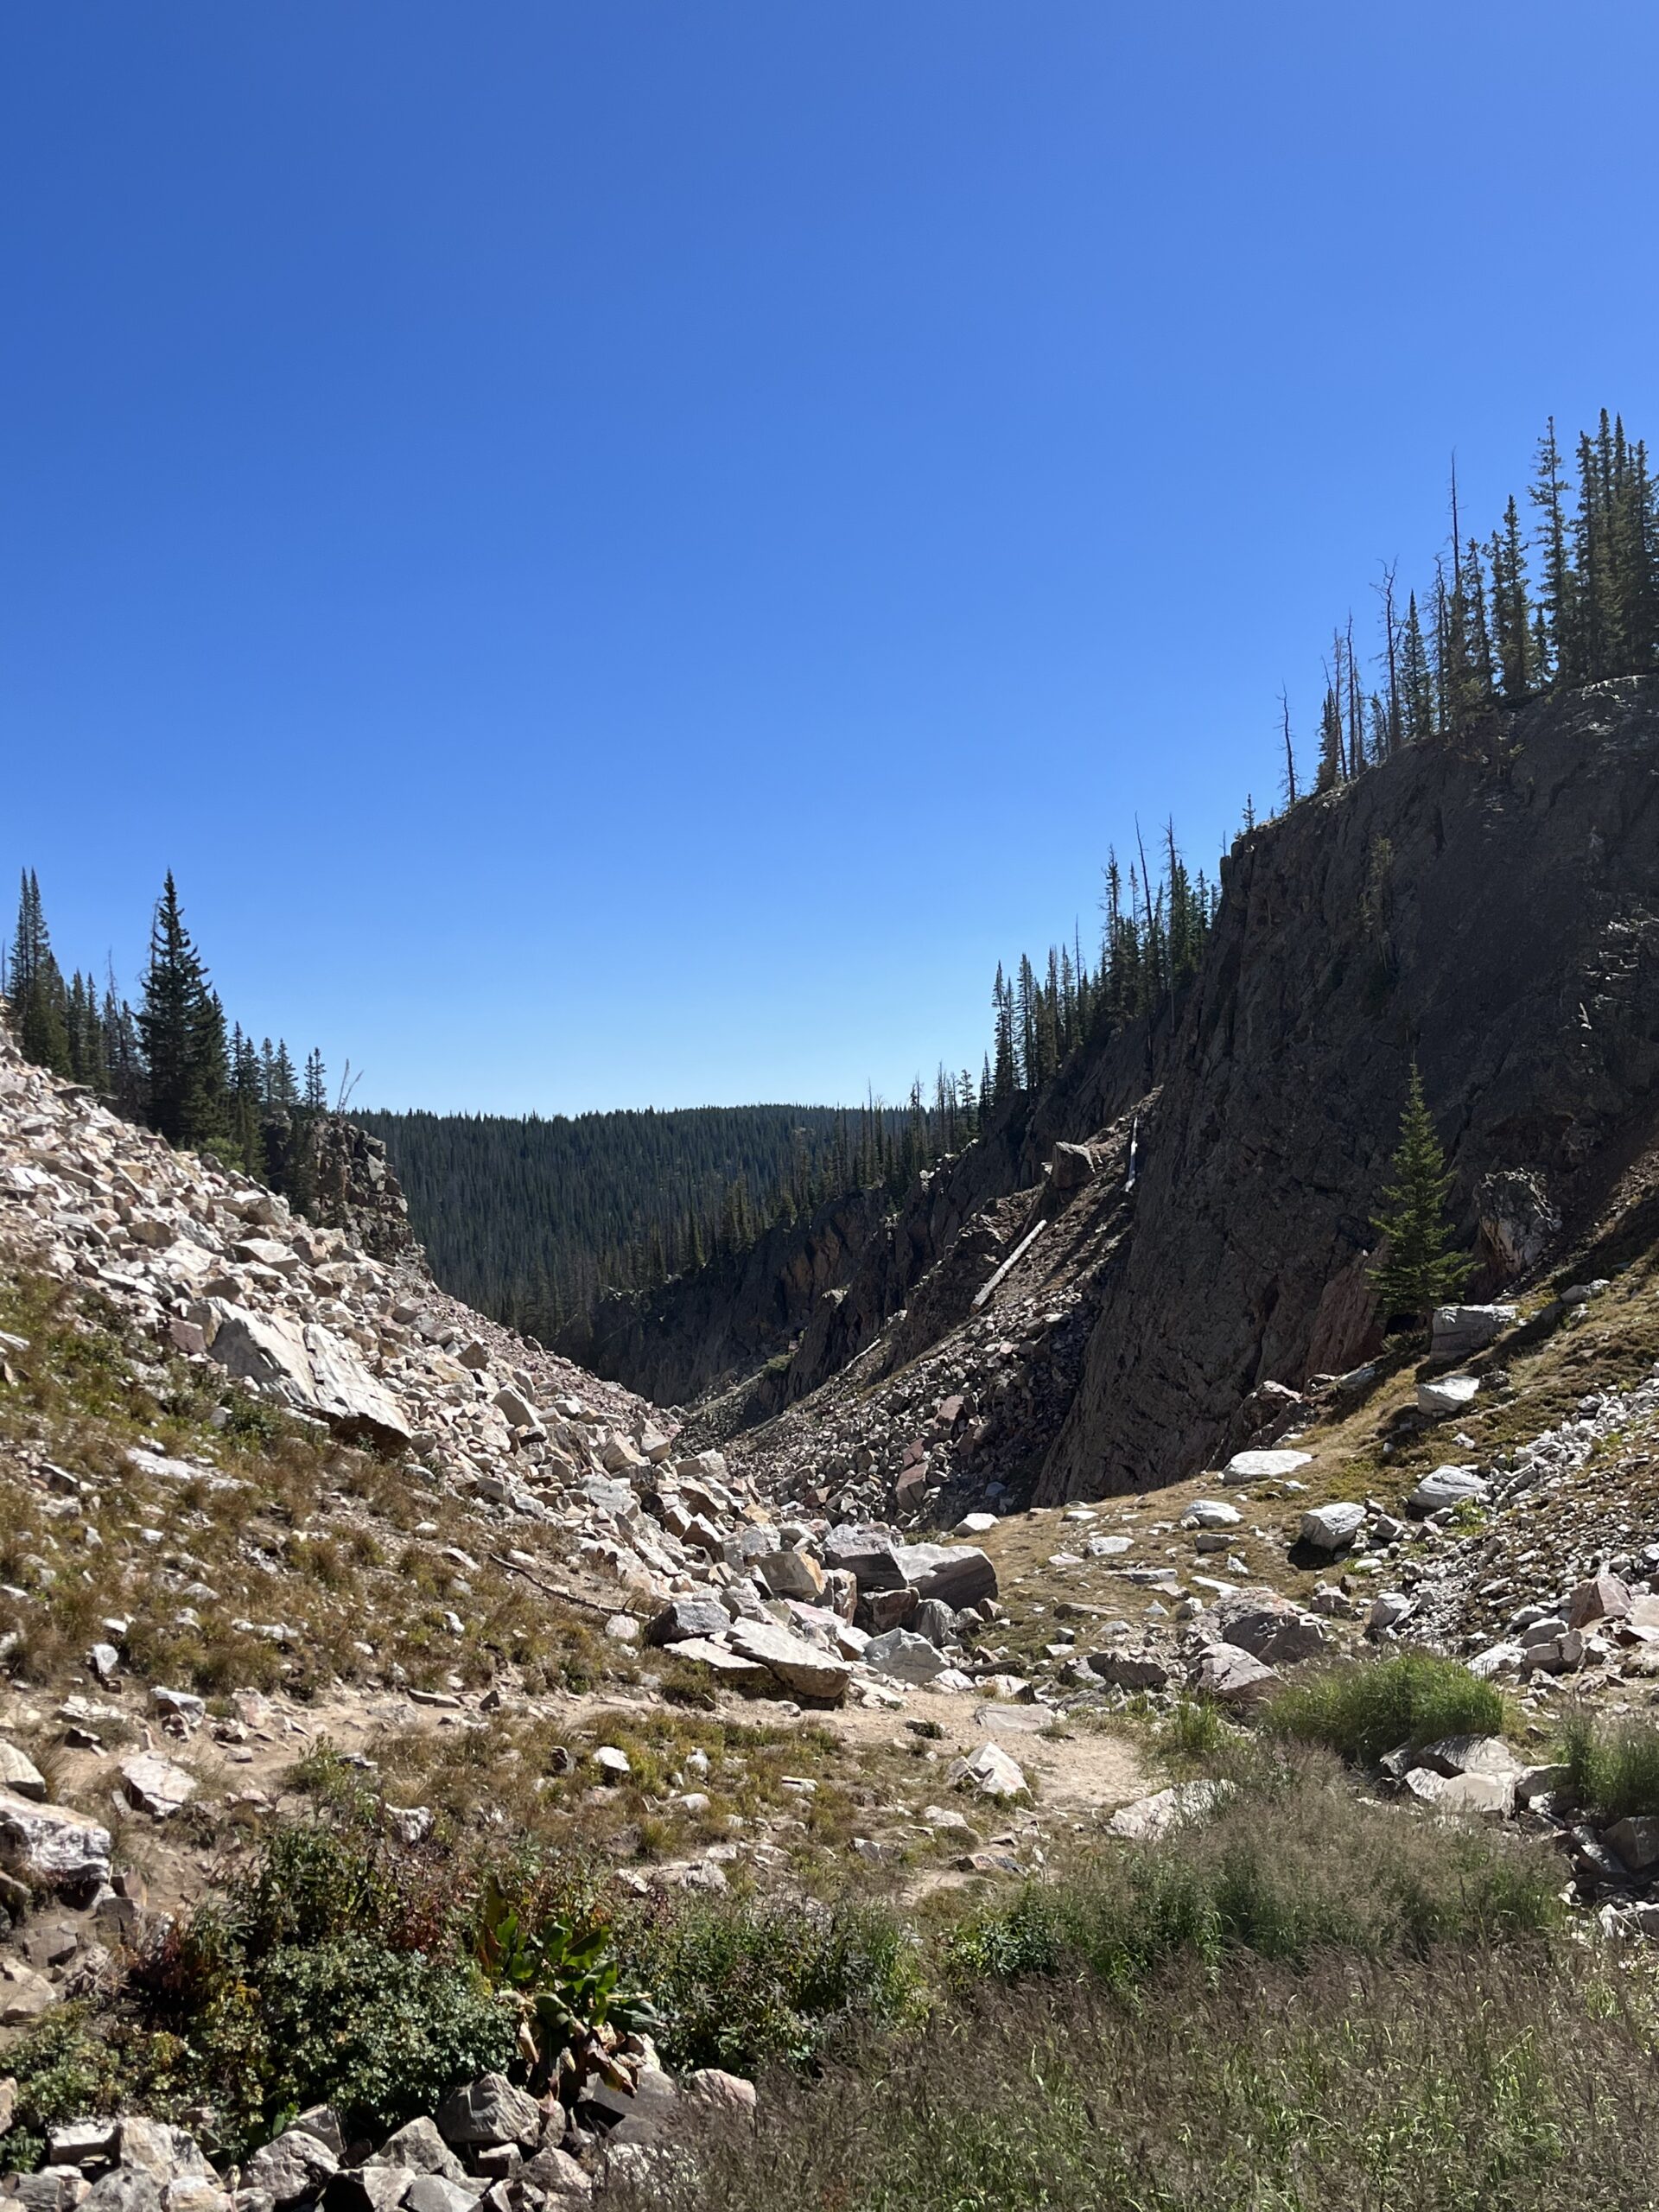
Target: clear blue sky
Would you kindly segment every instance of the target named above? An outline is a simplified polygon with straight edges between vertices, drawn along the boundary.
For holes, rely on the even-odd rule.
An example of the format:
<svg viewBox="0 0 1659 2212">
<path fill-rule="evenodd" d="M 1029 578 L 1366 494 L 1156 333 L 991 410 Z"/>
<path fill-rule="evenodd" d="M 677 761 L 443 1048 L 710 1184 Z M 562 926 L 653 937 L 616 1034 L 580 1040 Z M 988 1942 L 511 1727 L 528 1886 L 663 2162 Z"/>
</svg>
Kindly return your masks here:
<svg viewBox="0 0 1659 2212">
<path fill-rule="evenodd" d="M 61 958 L 137 969 L 155 890 L 169 864 L 232 1014 L 367 1068 L 361 1102 L 508 1109 L 858 1096 L 981 1054 L 995 962 L 1093 920 L 1104 849 L 1171 811 L 1196 862 L 1276 786 L 1275 692 L 1285 680 L 1308 749 L 1323 643 L 1388 556 L 1431 574 L 1450 452 L 1482 528 L 1525 474 L 1545 414 L 1575 429 L 1605 401 L 1656 438 L 1656 12 L 1638 4 L 1111 5 L 1109 0 L 284 0 L 283 6 L 12 0 L 0 16 L 0 899 L 32 862 Z"/>
</svg>

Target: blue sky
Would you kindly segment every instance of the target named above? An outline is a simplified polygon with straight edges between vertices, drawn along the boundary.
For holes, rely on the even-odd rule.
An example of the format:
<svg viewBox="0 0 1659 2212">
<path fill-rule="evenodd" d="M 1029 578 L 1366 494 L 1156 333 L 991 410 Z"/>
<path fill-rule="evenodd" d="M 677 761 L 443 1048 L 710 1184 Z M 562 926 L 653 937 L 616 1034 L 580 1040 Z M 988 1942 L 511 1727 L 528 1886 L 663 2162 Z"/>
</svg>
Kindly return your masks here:
<svg viewBox="0 0 1659 2212">
<path fill-rule="evenodd" d="M 1450 454 L 1481 527 L 1524 477 L 1546 413 L 1576 430 L 1605 402 L 1655 436 L 1656 12 L 1637 5 L 1111 6 L 1103 0 L 753 0 L 675 7 L 621 0 L 287 0 L 281 8 L 16 0 L 0 15 L 0 868 L 37 868 L 60 957 L 137 969 L 151 900 L 169 865 L 232 1014 L 365 1070 L 362 1102 L 510 1109 L 901 1094 L 914 1072 L 980 1058 L 995 962 L 1093 922 L 1105 848 L 1172 812 L 1196 864 L 1274 790 L 1280 683 L 1309 751 L 1323 644 L 1388 557 L 1430 575 Z"/>
</svg>

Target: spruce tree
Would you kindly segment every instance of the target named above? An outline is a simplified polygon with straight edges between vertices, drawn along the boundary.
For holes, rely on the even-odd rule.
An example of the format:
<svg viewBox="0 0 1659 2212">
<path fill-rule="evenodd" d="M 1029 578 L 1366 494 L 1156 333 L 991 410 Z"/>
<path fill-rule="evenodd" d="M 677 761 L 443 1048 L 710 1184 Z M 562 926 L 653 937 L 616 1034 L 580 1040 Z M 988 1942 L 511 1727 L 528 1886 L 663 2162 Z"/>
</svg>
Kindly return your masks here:
<svg viewBox="0 0 1659 2212">
<path fill-rule="evenodd" d="M 1404 1314 L 1426 1325 L 1433 1307 L 1454 1297 L 1471 1272 L 1472 1262 L 1449 1249 L 1451 1232 L 1445 1201 L 1453 1181 L 1426 1103 L 1420 1071 L 1414 1060 L 1389 1182 L 1382 1192 L 1382 1210 L 1371 1224 L 1387 1241 L 1387 1255 L 1370 1274 L 1385 1320 Z"/>
<path fill-rule="evenodd" d="M 27 1059 L 61 1077 L 74 1075 L 71 1039 L 69 996 L 50 944 L 37 879 L 33 869 L 22 873 L 18 919 L 9 965 L 8 983 L 11 1011 L 21 1052 Z"/>
<path fill-rule="evenodd" d="M 155 913 L 143 1006 L 137 1020 L 149 1074 L 147 1119 L 170 1143 L 200 1147 L 224 1137 L 226 1040 L 222 1007 L 209 986 L 206 970 L 184 924 L 175 880 L 169 870 Z"/>
</svg>

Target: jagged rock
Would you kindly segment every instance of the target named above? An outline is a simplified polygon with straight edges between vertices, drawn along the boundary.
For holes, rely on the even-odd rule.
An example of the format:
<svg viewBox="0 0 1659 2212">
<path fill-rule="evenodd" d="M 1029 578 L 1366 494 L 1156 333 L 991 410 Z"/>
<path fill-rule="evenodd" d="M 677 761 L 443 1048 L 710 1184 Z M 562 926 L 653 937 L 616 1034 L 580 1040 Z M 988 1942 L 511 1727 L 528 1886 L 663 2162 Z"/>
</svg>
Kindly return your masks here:
<svg viewBox="0 0 1659 2212">
<path fill-rule="evenodd" d="M 385 2140 L 372 2162 L 417 2173 L 435 2174 L 457 2181 L 464 2177 L 465 2170 L 458 2158 L 448 2146 L 432 2118 L 423 2116 L 410 2121 Z"/>
<path fill-rule="evenodd" d="M 1265 1700 L 1281 1685 L 1281 1678 L 1274 1669 L 1238 1646 L 1224 1643 L 1212 1645 L 1200 1653 L 1192 1670 L 1191 1685 L 1196 1691 L 1230 1706 L 1249 1707 Z"/>
<path fill-rule="evenodd" d="M 1443 1419 L 1467 1411 L 1481 1388 L 1478 1377 L 1453 1375 L 1419 1382 L 1415 1395 L 1418 1412 L 1430 1418 Z"/>
<path fill-rule="evenodd" d="M 1351 1503 L 1335 1503 L 1307 1510 L 1300 1517 L 1298 1540 L 1313 1551 L 1332 1555 L 1350 1548 L 1363 1529 L 1366 1515 L 1363 1506 Z"/>
<path fill-rule="evenodd" d="M 1414 1755 L 1416 1763 L 1451 1778 L 1467 1774 L 1481 1774 L 1511 1779 L 1522 1770 L 1522 1764 L 1502 1737 L 1465 1735 L 1443 1738 L 1425 1746 Z"/>
<path fill-rule="evenodd" d="M 752 2120 L 757 2110 L 757 2090 L 753 2082 L 715 2068 L 702 2068 L 693 2070 L 681 2083 L 681 2096 L 689 2106 L 722 2119 L 741 2121 Z"/>
<path fill-rule="evenodd" d="M 1367 1632 L 1373 1636 L 1381 1636 L 1402 1625 L 1412 1614 L 1415 1604 L 1410 1594 L 1402 1592 L 1385 1592 L 1378 1594 L 1369 1609 L 1367 1618 Z"/>
<path fill-rule="evenodd" d="M 975 1511 L 966 1514 L 955 1525 L 950 1533 L 957 1539 L 982 1535 L 992 1532 L 998 1525 L 998 1516 L 989 1512 Z"/>
<path fill-rule="evenodd" d="M 1645 1815 L 1626 1816 L 1605 1830 L 1603 1840 L 1631 1873 L 1644 1874 L 1659 1863 L 1659 1818 Z"/>
<path fill-rule="evenodd" d="M 1270 1448 L 1287 1427 L 1293 1425 L 1307 1412 L 1307 1401 L 1301 1393 L 1279 1382 L 1268 1380 L 1256 1386 L 1241 1403 L 1230 1427 L 1230 1434 L 1239 1447 Z"/>
<path fill-rule="evenodd" d="M 890 1535 L 885 1529 L 844 1525 L 832 1530 L 821 1548 L 825 1567 L 851 1573 L 861 1594 L 900 1589 L 906 1580 Z"/>
<path fill-rule="evenodd" d="M 1446 1814 L 1495 1820 L 1505 1819 L 1513 1809 L 1515 1786 L 1513 1777 L 1476 1770 L 1459 1773 L 1445 1780 L 1437 1801 L 1438 1809 Z"/>
<path fill-rule="evenodd" d="M 762 1554 L 753 1564 L 775 1597 L 814 1602 L 823 1595 L 826 1574 L 817 1560 L 800 1550 L 787 1548 Z"/>
<path fill-rule="evenodd" d="M 48 2132 L 48 2158 L 51 2164 L 78 2165 L 108 2164 L 116 2157 L 119 2137 L 119 2121 L 107 2116 L 86 2119 L 53 2127 Z"/>
<path fill-rule="evenodd" d="M 337 2154 L 316 2137 L 299 2128 L 291 2128 L 253 2154 L 243 2172 L 243 2187 L 261 2192 L 279 2206 L 316 2194 L 340 2166 Z"/>
<path fill-rule="evenodd" d="M 1007 1801 L 1026 1794 L 1028 1787 L 1025 1775 L 1016 1761 L 998 1745 L 988 1742 L 969 1757 L 954 1763 L 948 1774 L 954 1786 L 976 1790 L 978 1794 L 999 1801 Z"/>
<path fill-rule="evenodd" d="M 407 2212 L 472 2212 L 479 2203 L 481 2192 L 477 2187 L 438 2173 L 422 2173 L 408 2184 L 402 2202 Z"/>
<path fill-rule="evenodd" d="M 1498 1169 L 1480 1179 L 1475 1196 L 1479 1246 L 1500 1279 L 1506 1281 L 1531 1270 L 1544 1256 L 1560 1226 L 1560 1214 L 1550 1202 L 1543 1176 L 1535 1170 Z"/>
<path fill-rule="evenodd" d="M 608 2145 L 647 2144 L 658 2139 L 673 2118 L 679 2094 L 673 2081 L 659 2066 L 642 2065 L 631 2090 L 616 2088 L 602 2082 L 590 2086 L 577 2106 L 580 2117 L 607 2127 Z"/>
<path fill-rule="evenodd" d="M 58 2002 L 59 1993 L 50 1980 L 20 1961 L 0 1955 L 0 2025 L 16 2026 L 29 2024 Z"/>
<path fill-rule="evenodd" d="M 118 2168 L 103 2177 L 80 2201 L 81 2212 L 162 2212 L 163 2196 L 156 2182 L 147 2174 L 124 2168 Z"/>
<path fill-rule="evenodd" d="M 44 1802 L 47 1796 L 47 1785 L 38 1770 L 23 1752 L 10 1742 L 0 1738 L 0 1789 L 34 1802 Z"/>
<path fill-rule="evenodd" d="M 1572 1592 L 1568 1605 L 1567 1626 L 1579 1630 L 1601 1620 L 1619 1620 L 1629 1617 L 1632 1610 L 1632 1594 L 1627 1584 L 1616 1575 L 1604 1571 L 1579 1584 Z"/>
<path fill-rule="evenodd" d="M 485 2145 L 514 2143 L 529 2147 L 539 2140 L 542 2117 L 534 2100 L 499 2074 L 489 2073 L 451 2094 L 440 2106 L 435 2117 L 439 2133 L 451 2145 Z"/>
<path fill-rule="evenodd" d="M 135 2115 L 122 2118 L 118 2152 L 120 2164 L 147 2172 L 160 2183 L 170 2183 L 183 2177 L 215 2180 L 214 2171 L 194 2138 L 183 2129 Z"/>
<path fill-rule="evenodd" d="M 672 1598 L 645 1627 L 645 1643 L 653 1646 L 682 1644 L 691 1639 L 722 1637 L 730 1624 L 730 1617 L 718 1599 L 709 1595 L 685 1594 Z"/>
<path fill-rule="evenodd" d="M 674 1659 L 705 1668 L 732 1688 L 747 1691 L 764 1691 L 774 1686 L 775 1678 L 767 1667 L 709 1638 L 695 1637 L 676 1642 L 671 1648 Z"/>
<path fill-rule="evenodd" d="M 302 1324 L 284 1316 L 263 1315 L 219 1299 L 207 1301 L 218 1324 L 210 1347 L 211 1357 L 232 1373 L 276 1389 L 287 1402 L 327 1421 L 343 1434 L 393 1448 L 408 1446 L 414 1433 L 398 1406 L 345 1344 L 319 1323 Z"/>
<path fill-rule="evenodd" d="M 547 2145 L 524 2163 L 519 2178 L 527 2187 L 542 2190 L 550 2202 L 552 2212 L 564 2212 L 565 2206 L 582 2204 L 592 2196 L 593 2178 L 575 2159 L 560 2148 Z"/>
<path fill-rule="evenodd" d="M 63 1807 L 35 1802 L 0 1790 L 0 1864 L 10 1872 L 71 1893 L 98 1889 L 109 1882 L 112 1841 L 106 1828 Z"/>
<path fill-rule="evenodd" d="M 337 2171 L 326 2183 L 318 2200 L 320 2212 L 393 2212 L 416 2177 L 413 2171 L 379 2163 L 371 2163 L 356 2169 Z"/>
<path fill-rule="evenodd" d="M 1248 1653 L 1271 1667 L 1297 1663 L 1325 1650 L 1332 1639 L 1318 1618 L 1288 1601 L 1268 1594 L 1241 1593 L 1219 1599 L 1212 1614 L 1221 1640 Z"/>
<path fill-rule="evenodd" d="M 871 1639 L 863 1655 L 867 1665 L 906 1682 L 920 1685 L 930 1681 L 944 1670 L 947 1662 L 934 1643 L 925 1637 L 898 1629 Z"/>
<path fill-rule="evenodd" d="M 1182 1515 L 1180 1523 L 1181 1527 L 1205 1530 L 1219 1530 L 1239 1526 L 1243 1517 L 1237 1508 L 1224 1501 L 1200 1499 L 1193 1502 Z"/>
<path fill-rule="evenodd" d="M 1092 1181 L 1098 1172 L 1098 1159 L 1093 1149 L 1089 1146 L 1062 1141 L 1055 1145 L 1051 1162 L 1051 1186 L 1057 1192 L 1070 1192 L 1084 1186 Z"/>
</svg>

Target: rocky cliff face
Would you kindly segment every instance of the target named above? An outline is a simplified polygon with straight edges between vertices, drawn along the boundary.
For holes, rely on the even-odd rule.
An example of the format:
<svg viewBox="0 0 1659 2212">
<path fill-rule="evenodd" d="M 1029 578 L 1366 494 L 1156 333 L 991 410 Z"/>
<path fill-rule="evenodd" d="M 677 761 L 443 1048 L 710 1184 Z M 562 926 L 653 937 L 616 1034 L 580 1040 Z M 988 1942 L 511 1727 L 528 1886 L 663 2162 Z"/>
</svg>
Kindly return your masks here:
<svg viewBox="0 0 1659 2212">
<path fill-rule="evenodd" d="M 612 1293 L 559 1337 L 559 1350 L 593 1372 L 620 1380 L 662 1404 L 683 1404 L 738 1378 L 753 1375 L 789 1348 L 821 1303 L 852 1277 L 872 1240 L 885 1237 L 890 1208 L 884 1192 L 852 1193 L 826 1203 L 807 1218 L 769 1230 L 747 1250 L 645 1294 Z M 776 1404 L 784 1402 L 782 1373 L 769 1378 Z"/>
<path fill-rule="evenodd" d="M 1236 1407 L 1257 1384 L 1351 1364 L 1375 1342 L 1376 1318 L 1363 1278 L 1373 1213 L 1414 1056 L 1458 1179 L 1453 1199 L 1495 1284 L 1546 1255 L 1554 1230 L 1588 1219 L 1605 1201 L 1611 1178 L 1649 1142 L 1659 1065 L 1659 681 L 1625 678 L 1522 712 L 1467 748 L 1417 748 L 1242 840 L 1227 865 L 1219 925 L 1176 1035 L 1145 1138 L 1134 1233 L 1105 1284 L 1071 1414 L 1051 1451 L 1036 1495 L 1051 1502 L 1156 1485 L 1194 1469 L 1221 1447 Z"/>
<path fill-rule="evenodd" d="M 390 1162 L 384 1142 L 340 1115 L 324 1113 L 293 1123 L 285 1117 L 267 1122 L 264 1134 L 276 1185 L 300 1204 L 307 1217 L 321 1226 L 343 1231 L 353 1243 L 378 1260 L 391 1262 L 415 1249 L 407 1203 Z"/>
</svg>

